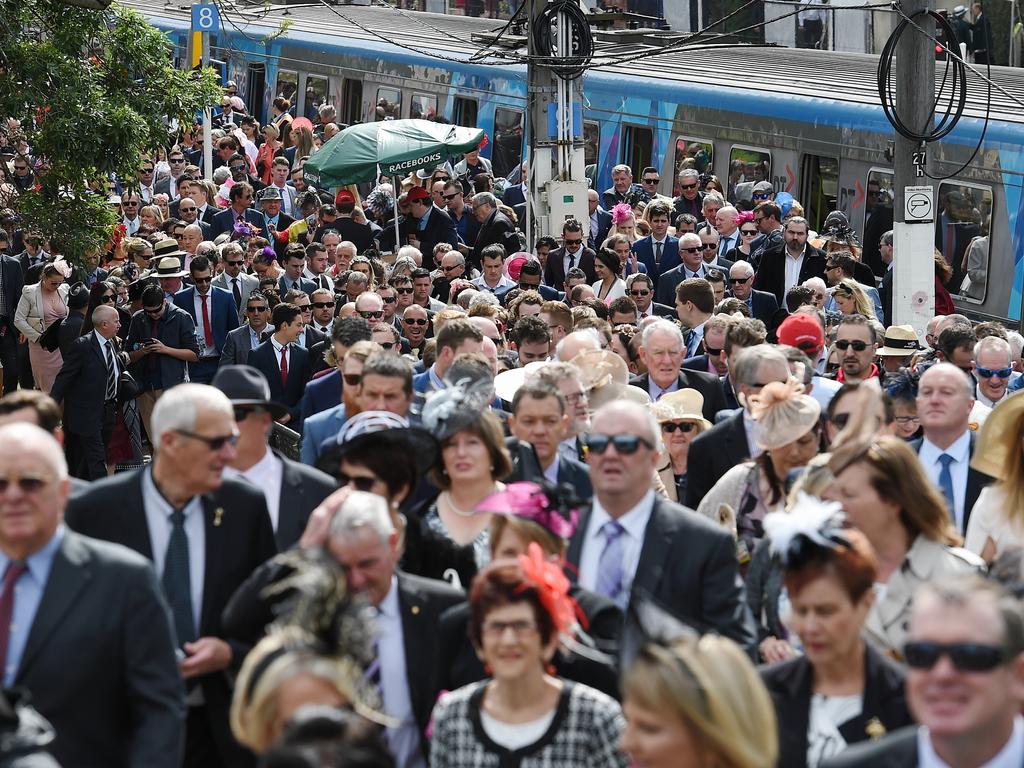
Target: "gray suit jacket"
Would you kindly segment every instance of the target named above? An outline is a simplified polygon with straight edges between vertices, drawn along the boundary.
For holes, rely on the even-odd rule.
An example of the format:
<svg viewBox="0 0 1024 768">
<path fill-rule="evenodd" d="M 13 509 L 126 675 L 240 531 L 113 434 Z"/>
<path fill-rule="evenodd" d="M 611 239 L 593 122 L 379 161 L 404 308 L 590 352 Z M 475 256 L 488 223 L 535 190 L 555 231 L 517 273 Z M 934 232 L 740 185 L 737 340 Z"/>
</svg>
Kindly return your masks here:
<svg viewBox="0 0 1024 768">
<path fill-rule="evenodd" d="M 248 324 L 244 324 L 229 332 L 226 338 L 219 362 L 219 366 L 230 365 L 246 365 L 249 352 L 252 348 L 251 336 Z M 267 330 L 272 331 L 273 327 L 268 325 Z"/>
<path fill-rule="evenodd" d="M 185 712 L 184 690 L 175 656 L 170 613 L 154 571 L 146 559 L 123 546 L 107 543 L 67 530 L 54 559 L 14 683 L 30 691 L 33 705 L 54 725 L 57 735 L 51 751 L 61 765 L 102 768 L 137 766 L 179 768 L 182 759 Z"/>
<path fill-rule="evenodd" d="M 248 298 L 251 293 L 259 288 L 259 281 L 257 277 L 243 273 L 238 274 L 241 302 L 238 313 L 240 322 L 245 320 L 245 309 Z M 213 278 L 212 285 L 226 290 L 233 295 L 230 281 L 225 273 L 222 272 Z"/>
</svg>

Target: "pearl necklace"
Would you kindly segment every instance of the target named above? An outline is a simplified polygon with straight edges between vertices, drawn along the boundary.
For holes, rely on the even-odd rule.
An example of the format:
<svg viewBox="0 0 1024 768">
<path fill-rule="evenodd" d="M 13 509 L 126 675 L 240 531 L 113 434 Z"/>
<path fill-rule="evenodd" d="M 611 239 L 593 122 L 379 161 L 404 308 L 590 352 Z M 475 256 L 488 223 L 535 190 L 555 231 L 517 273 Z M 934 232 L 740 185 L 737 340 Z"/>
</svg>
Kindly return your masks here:
<svg viewBox="0 0 1024 768">
<path fill-rule="evenodd" d="M 457 515 L 464 518 L 471 518 L 476 516 L 476 512 L 472 510 L 467 511 L 460 508 L 454 503 L 452 496 L 447 490 L 444 493 L 446 503 L 453 512 Z"/>
</svg>

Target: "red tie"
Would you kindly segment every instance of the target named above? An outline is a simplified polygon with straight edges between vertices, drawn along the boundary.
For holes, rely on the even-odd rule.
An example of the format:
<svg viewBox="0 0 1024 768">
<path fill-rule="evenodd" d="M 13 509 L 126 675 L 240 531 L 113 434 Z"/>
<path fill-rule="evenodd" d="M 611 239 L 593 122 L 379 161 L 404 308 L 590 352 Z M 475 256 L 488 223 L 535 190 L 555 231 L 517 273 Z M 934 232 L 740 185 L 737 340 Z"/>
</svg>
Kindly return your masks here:
<svg viewBox="0 0 1024 768">
<path fill-rule="evenodd" d="M 288 373 L 287 352 L 287 345 L 281 348 L 280 367 L 282 384 L 283 388 L 287 386 Z"/>
<path fill-rule="evenodd" d="M 202 316 L 204 328 L 204 337 L 207 348 L 214 348 L 214 341 L 210 319 L 208 301 L 209 295 L 200 295 L 202 302 Z"/>
<path fill-rule="evenodd" d="M 19 577 L 27 570 L 27 566 L 21 561 L 10 561 L 4 575 L 2 593 L 0 597 L 0 662 L 5 672 L 15 597 L 15 585 Z"/>
</svg>

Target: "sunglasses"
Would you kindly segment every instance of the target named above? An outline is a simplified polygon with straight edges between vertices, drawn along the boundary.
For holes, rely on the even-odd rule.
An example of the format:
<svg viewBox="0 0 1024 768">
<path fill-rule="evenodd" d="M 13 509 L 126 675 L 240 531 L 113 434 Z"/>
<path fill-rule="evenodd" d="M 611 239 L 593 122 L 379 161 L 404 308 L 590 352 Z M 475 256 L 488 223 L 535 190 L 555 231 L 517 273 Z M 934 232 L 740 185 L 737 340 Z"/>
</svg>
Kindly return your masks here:
<svg viewBox="0 0 1024 768">
<path fill-rule="evenodd" d="M 403 287 L 401 288 L 397 288 L 395 289 L 398 294 L 407 295 L 414 293 L 414 289 L 410 287 Z"/>
<path fill-rule="evenodd" d="M 188 438 L 196 440 L 203 443 L 212 451 L 219 451 L 227 444 L 236 445 L 240 436 L 235 434 L 212 437 L 205 436 L 184 430 L 174 430 L 176 433 Z"/>
<path fill-rule="evenodd" d="M 835 342 L 836 348 L 843 352 L 847 351 L 851 346 L 855 352 L 862 352 L 868 347 L 868 343 L 860 340 L 856 340 L 852 341 L 848 340 L 840 340 Z"/>
<path fill-rule="evenodd" d="M 740 229 L 742 236 L 755 236 L 759 234 L 757 229 Z"/>
<path fill-rule="evenodd" d="M 28 494 L 37 493 L 47 486 L 51 481 L 45 478 L 29 476 L 17 476 L 13 477 L 4 477 L 0 478 L 0 494 L 6 493 L 12 482 L 17 485 L 21 492 Z"/>
<path fill-rule="evenodd" d="M 442 272 L 446 273 L 454 271 L 461 267 L 462 265 L 455 264 L 457 265 L 441 266 Z"/>
<path fill-rule="evenodd" d="M 630 295 L 634 297 L 645 297 L 650 295 L 651 291 L 647 290 L 630 290 Z"/>
<path fill-rule="evenodd" d="M 715 250 L 719 247 L 718 243 L 706 243 L 702 245 L 702 250 Z"/>
<path fill-rule="evenodd" d="M 197 207 L 179 207 L 179 213 L 191 213 L 197 211 Z"/>
<path fill-rule="evenodd" d="M 243 421 L 249 416 L 257 412 L 258 409 L 254 408 L 242 408 L 236 407 L 234 410 L 234 418 L 237 423 Z"/>
<path fill-rule="evenodd" d="M 113 303 L 115 300 L 115 296 L 111 295 L 104 295 L 99 298 L 99 303 Z"/>
<path fill-rule="evenodd" d="M 993 377 L 997 377 L 1001 379 L 1008 379 L 1012 373 L 1012 369 L 1009 367 L 997 369 L 991 369 L 980 367 L 975 367 L 974 370 L 979 378 L 990 379 Z"/>
<path fill-rule="evenodd" d="M 396 297 L 392 296 L 383 296 L 385 297 L 381 297 L 384 303 L 387 304 L 392 304 L 396 303 Z"/>
<path fill-rule="evenodd" d="M 653 449 L 653 445 L 645 439 L 635 435 L 610 435 L 592 434 L 585 437 L 584 444 L 588 452 L 592 452 L 598 455 L 604 454 L 610 445 L 614 445 L 616 452 L 621 455 L 634 455 L 642 445 L 648 449 Z"/>
<path fill-rule="evenodd" d="M 752 200 L 768 200 L 771 194 L 765 193 L 756 193 L 752 195 Z"/>
<path fill-rule="evenodd" d="M 733 285 L 746 284 L 752 277 L 748 276 L 741 278 L 735 278 L 729 277 L 729 283 Z"/>
<path fill-rule="evenodd" d="M 230 260 L 225 262 L 228 266 L 241 266 L 245 263 L 244 262 L 243 260 Z"/>
<path fill-rule="evenodd" d="M 644 184 L 656 184 L 660 182 L 660 178 L 644 178 L 643 181 Z"/>
<path fill-rule="evenodd" d="M 666 422 L 661 425 L 661 430 L 670 434 L 675 432 L 677 429 L 683 433 L 690 433 L 695 429 L 696 425 L 691 422 Z"/>
<path fill-rule="evenodd" d="M 448 195 L 444 195 L 442 196 L 444 200 L 449 201 L 453 200 L 454 198 L 459 196 L 462 193 L 455 193 Z"/>
<path fill-rule="evenodd" d="M 343 374 L 343 379 L 345 384 L 349 386 L 357 386 L 361 383 L 362 379 L 362 374 L 354 374 L 351 373 L 347 374 Z"/>
<path fill-rule="evenodd" d="M 958 672 L 989 672 L 1005 663 L 1007 654 L 1003 648 L 985 644 L 965 643 L 942 644 L 930 642 L 910 642 L 904 645 L 904 658 L 908 666 L 915 669 L 931 670 L 943 655 L 947 655 Z"/>
<path fill-rule="evenodd" d="M 681 189 L 684 190 L 690 190 L 697 189 L 698 185 L 698 184 L 694 183 L 686 185 L 688 184 L 681 185 Z"/>
<path fill-rule="evenodd" d="M 252 313 L 257 313 L 266 311 L 270 308 L 266 305 L 261 305 L 259 306 L 253 306 L 247 307 L 247 312 Z"/>
<path fill-rule="evenodd" d="M 138 207 L 140 203 L 136 202 L 131 202 L 125 201 L 121 203 L 125 207 Z"/>
<path fill-rule="evenodd" d="M 335 306 L 334 302 L 314 302 L 312 305 L 314 308 L 319 309 L 333 308 Z"/>
<path fill-rule="evenodd" d="M 248 167 L 239 165 L 237 166 L 229 166 L 230 173 L 239 173 L 246 172 L 247 168 Z"/>
<path fill-rule="evenodd" d="M 715 348 L 708 346 L 705 343 L 704 347 L 705 353 L 710 357 L 719 357 L 723 353 L 724 349 L 722 348 Z"/>
<path fill-rule="evenodd" d="M 145 174 L 150 174 L 154 172 L 154 168 L 142 168 L 141 170 L 140 168 L 140 173 Z"/>
<path fill-rule="evenodd" d="M 425 319 L 403 319 L 402 322 L 408 325 L 425 326 L 429 322 Z"/>
<path fill-rule="evenodd" d="M 377 481 L 377 477 L 370 477 L 362 476 L 352 477 L 343 473 L 339 473 L 336 475 L 339 487 L 345 486 L 349 486 L 357 490 L 365 492 L 370 492 Z"/>
<path fill-rule="evenodd" d="M 540 283 L 534 284 L 529 284 L 520 282 L 517 287 L 522 291 L 535 291 L 539 289 Z"/>
<path fill-rule="evenodd" d="M 685 248 L 678 249 L 682 252 L 691 253 L 699 253 L 702 251 L 702 247 L 689 247 Z"/>
<path fill-rule="evenodd" d="M 184 158 L 169 158 L 168 162 L 171 164 L 182 164 L 185 162 Z"/>
<path fill-rule="evenodd" d="M 563 243 L 567 246 L 573 246 L 582 244 L 582 239 L 564 239 Z"/>
<path fill-rule="evenodd" d="M 213 281 L 211 277 L 193 277 L 193 282 L 197 285 L 202 285 L 209 284 Z"/>
<path fill-rule="evenodd" d="M 362 310 L 357 312 L 362 318 L 367 319 L 379 319 L 383 317 L 383 310 L 377 310 L 373 311 L 367 310 Z"/>
<path fill-rule="evenodd" d="M 381 342 L 380 345 L 384 350 L 391 350 L 396 346 L 396 342 Z"/>
<path fill-rule="evenodd" d="M 144 308 L 143 310 L 146 315 L 152 316 L 156 316 L 160 314 L 163 310 L 163 306 L 155 308 Z"/>
</svg>

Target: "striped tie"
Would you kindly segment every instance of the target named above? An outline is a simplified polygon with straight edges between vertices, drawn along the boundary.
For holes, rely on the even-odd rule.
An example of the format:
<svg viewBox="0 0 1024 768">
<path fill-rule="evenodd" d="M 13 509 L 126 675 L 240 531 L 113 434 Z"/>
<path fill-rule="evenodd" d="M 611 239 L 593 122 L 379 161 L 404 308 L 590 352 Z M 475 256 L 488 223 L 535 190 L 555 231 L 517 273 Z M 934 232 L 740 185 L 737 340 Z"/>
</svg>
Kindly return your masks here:
<svg viewBox="0 0 1024 768">
<path fill-rule="evenodd" d="M 105 397 L 105 401 L 109 402 L 116 399 L 117 393 L 117 377 L 116 368 L 111 350 L 111 342 L 109 339 L 104 346 L 107 370 Z"/>
<path fill-rule="evenodd" d="M 621 524 L 614 520 L 609 520 L 602 528 L 602 532 L 605 538 L 605 545 L 599 558 L 597 582 L 595 591 L 606 596 L 614 602 L 621 608 L 625 609 L 628 599 L 628 592 L 623 588 L 624 574 L 624 548 L 625 542 L 623 538 L 625 530 Z"/>
</svg>

